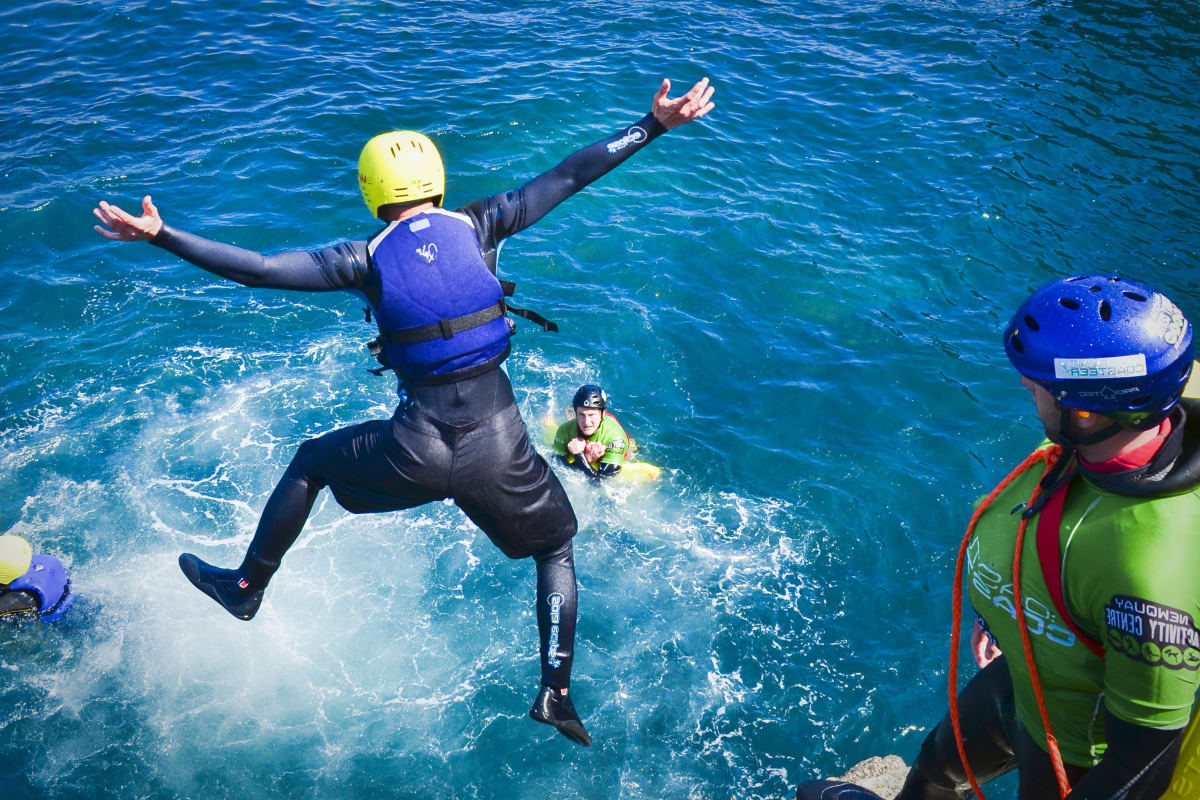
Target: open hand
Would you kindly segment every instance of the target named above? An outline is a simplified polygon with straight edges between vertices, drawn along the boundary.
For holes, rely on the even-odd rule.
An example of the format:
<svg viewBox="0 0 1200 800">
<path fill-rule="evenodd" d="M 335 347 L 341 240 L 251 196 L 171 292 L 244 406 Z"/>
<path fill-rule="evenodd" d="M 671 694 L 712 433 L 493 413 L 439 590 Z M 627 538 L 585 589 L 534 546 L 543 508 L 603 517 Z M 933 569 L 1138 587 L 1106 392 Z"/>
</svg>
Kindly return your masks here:
<svg viewBox="0 0 1200 800">
<path fill-rule="evenodd" d="M 108 239 L 123 241 L 148 241 L 158 234 L 163 226 L 163 222 L 156 207 L 152 202 L 150 196 L 146 195 L 142 200 L 143 214 L 139 217 L 134 217 L 120 208 L 101 200 L 92 213 L 108 228 L 97 225 L 93 229 Z"/>
<path fill-rule="evenodd" d="M 658 121 L 668 130 L 703 116 L 715 107 L 710 100 L 715 90 L 709 83 L 709 78 L 705 77 L 699 81 L 685 94 L 677 98 L 671 99 L 667 97 L 671 84 L 669 79 L 664 78 L 652 101 L 652 112 Z"/>
</svg>

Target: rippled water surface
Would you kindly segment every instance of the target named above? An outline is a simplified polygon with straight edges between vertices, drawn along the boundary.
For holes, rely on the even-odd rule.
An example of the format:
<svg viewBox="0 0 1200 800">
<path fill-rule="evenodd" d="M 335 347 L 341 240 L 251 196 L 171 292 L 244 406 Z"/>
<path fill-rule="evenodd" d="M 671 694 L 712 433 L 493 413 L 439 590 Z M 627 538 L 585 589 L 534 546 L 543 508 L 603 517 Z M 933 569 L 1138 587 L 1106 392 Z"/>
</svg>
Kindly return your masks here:
<svg viewBox="0 0 1200 800">
<path fill-rule="evenodd" d="M 786 798 L 797 782 L 884 752 L 914 756 L 923 731 L 942 714 L 952 555 L 970 507 L 1038 438 L 1034 419 L 998 344 L 1002 322 L 1032 286 L 1071 272 L 1120 271 L 1158 285 L 1197 319 L 1200 26 L 1189 2 L 720 2 L 716 3 L 144 2 L 7 2 L 0 11 L 0 246 L 7 279 L 0 294 L 0 528 L 64 557 L 81 597 L 63 623 L 0 628 L 0 775 L 6 796 L 68 798 Z M 521 299 L 563 324 L 558 336 L 523 327 L 508 365 L 528 421 L 560 413 L 578 383 L 604 382 L 617 414 L 667 475 L 652 491 L 565 481 L 582 523 L 577 543 L 581 612 L 573 694 L 597 741 L 585 751 L 524 718 L 538 681 L 530 562 L 509 562 L 452 507 L 352 518 L 324 495 L 253 624 L 235 622 L 188 586 L 174 562 L 183 549 L 227 565 L 239 560 L 273 484 L 305 438 L 392 411 L 393 386 L 366 373 L 369 330 L 351 297 L 240 289 L 143 244 L 113 244 L 92 233 L 90 208 L 103 197 L 132 209 L 149 192 L 170 224 L 261 251 L 316 246 L 374 231 L 353 179 L 358 150 L 369 136 L 397 126 L 427 131 L 446 156 L 451 207 L 514 186 L 644 113 L 662 75 L 680 87 L 709 74 L 719 106 L 705 121 L 673 132 L 505 246 L 501 272 L 521 281 Z"/>
</svg>

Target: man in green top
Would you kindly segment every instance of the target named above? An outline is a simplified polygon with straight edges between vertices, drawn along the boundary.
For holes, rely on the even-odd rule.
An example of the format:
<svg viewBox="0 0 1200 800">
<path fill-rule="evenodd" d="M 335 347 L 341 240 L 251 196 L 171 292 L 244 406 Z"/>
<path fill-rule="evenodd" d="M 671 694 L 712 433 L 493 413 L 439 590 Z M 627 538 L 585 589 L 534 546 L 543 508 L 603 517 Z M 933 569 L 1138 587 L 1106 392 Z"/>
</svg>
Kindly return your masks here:
<svg viewBox="0 0 1200 800">
<path fill-rule="evenodd" d="M 956 697 L 963 749 L 974 777 L 981 784 L 1017 768 L 1020 800 L 1061 797 L 1033 677 L 1027 664 L 1014 600 L 1013 561 L 1022 518 L 1028 532 L 1021 546 L 1020 604 L 1045 711 L 1070 785 L 1068 800 L 1159 798 L 1170 781 L 1200 677 L 1200 402 L 1183 395 L 1193 364 L 1192 328 L 1177 307 L 1161 294 L 1140 283 L 1109 276 L 1080 276 L 1044 285 L 1021 306 L 1004 334 L 1006 352 L 1031 394 L 1047 435 L 1062 449 L 1056 460 L 1031 457 L 1028 468 L 989 496 L 972 527 L 966 548 L 966 584 L 977 616 L 976 654 L 987 649 L 985 635 L 1001 652 Z M 969 783 L 949 716 L 928 735 L 898 800 L 961 800 Z M 857 800 L 875 795 L 843 783 L 813 782 L 801 787 L 798 798 Z"/>
<path fill-rule="evenodd" d="M 573 400 L 574 418 L 559 426 L 552 446 L 554 451 L 566 465 L 582 471 L 591 478 L 598 479 L 616 475 L 633 450 L 633 444 L 616 418 L 607 411 L 607 397 L 600 385 L 584 384 L 576 393 Z"/>
</svg>

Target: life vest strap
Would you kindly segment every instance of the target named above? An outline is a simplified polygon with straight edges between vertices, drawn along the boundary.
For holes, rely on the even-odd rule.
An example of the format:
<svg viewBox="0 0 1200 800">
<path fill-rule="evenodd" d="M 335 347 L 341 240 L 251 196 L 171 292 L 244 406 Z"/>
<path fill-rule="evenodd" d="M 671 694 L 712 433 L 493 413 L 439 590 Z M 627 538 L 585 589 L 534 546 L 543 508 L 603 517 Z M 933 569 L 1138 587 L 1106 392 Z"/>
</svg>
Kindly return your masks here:
<svg viewBox="0 0 1200 800">
<path fill-rule="evenodd" d="M 440 338 L 448 340 L 456 334 L 482 326 L 504 316 L 506 308 L 502 300 L 495 304 L 475 312 L 456 317 L 439 319 L 436 323 L 399 330 L 381 330 L 381 338 L 384 343 L 394 345 L 411 345 L 435 340 Z"/>
<path fill-rule="evenodd" d="M 403 381 L 418 384 L 433 384 L 463 379 L 466 371 L 460 370 L 443 375 L 408 377 L 382 361 L 384 344 L 399 345 L 417 344 L 442 338 L 448 340 L 458 333 L 485 325 L 509 313 L 532 322 L 548 332 L 558 332 L 559 326 L 535 311 L 507 304 L 503 297 L 512 297 L 516 287 L 516 283 L 501 280 L 502 299 L 493 305 L 475 312 L 457 317 L 442 319 L 435 323 L 412 328 L 395 330 L 380 329 L 380 335 L 367 344 L 370 354 L 380 361 L 382 367 L 367 370 L 378 377 L 387 371 L 396 371 Z M 506 347 L 503 353 L 476 366 L 464 369 L 474 375 L 498 366 L 508 355 L 511 347 Z M 508 319 L 509 335 L 515 332 L 515 325 Z M 368 307 L 366 313 L 369 322 L 371 314 Z"/>
<path fill-rule="evenodd" d="M 554 322 L 547 319 L 537 312 L 527 309 L 514 306 L 510 304 L 506 304 L 507 311 L 515 316 L 520 317 L 540 326 L 544 330 L 548 332 L 559 332 L 559 326 Z"/>
<path fill-rule="evenodd" d="M 544 330 L 548 332 L 558 332 L 559 328 L 557 324 L 547 319 L 537 312 L 506 303 L 506 310 L 514 315 L 520 317 L 540 326 Z M 512 297 L 515 293 L 516 285 L 513 281 L 499 280 L 502 291 L 504 297 Z"/>
</svg>

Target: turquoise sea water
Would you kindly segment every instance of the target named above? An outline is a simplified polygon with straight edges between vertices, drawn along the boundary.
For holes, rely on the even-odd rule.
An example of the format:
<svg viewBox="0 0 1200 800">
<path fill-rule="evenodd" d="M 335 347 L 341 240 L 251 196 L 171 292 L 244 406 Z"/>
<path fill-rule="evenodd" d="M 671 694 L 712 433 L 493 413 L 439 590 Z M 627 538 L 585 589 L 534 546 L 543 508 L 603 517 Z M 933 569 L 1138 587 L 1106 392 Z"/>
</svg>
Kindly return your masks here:
<svg viewBox="0 0 1200 800">
<path fill-rule="evenodd" d="M 1116 270 L 1158 285 L 1195 320 L 1200 219 L 1200 24 L 1188 2 L 886 2 L 548 3 L 76 1 L 5 3 L 0 11 L 0 251 L 7 278 L 0 296 L 0 533 L 18 533 L 69 564 L 80 600 L 60 625 L 0 626 L 0 787 L 7 798 L 785 798 L 800 779 L 839 772 L 866 756 L 896 752 L 911 760 L 926 728 L 942 716 L 953 552 L 970 508 L 1039 438 L 1036 422 L 998 343 L 1003 322 L 1032 286 L 1069 273 Z M 531 562 L 509 562 L 452 507 L 352 518 L 324 495 L 253 624 L 237 623 L 188 586 L 174 562 L 184 549 L 225 565 L 238 562 L 273 484 L 305 438 L 392 411 L 393 386 L 366 373 L 369 330 L 351 297 L 240 289 L 143 244 L 113 244 L 92 233 L 91 207 L 104 197 L 131 210 L 150 192 L 168 223 L 260 251 L 316 246 L 374 231 L 353 179 L 360 144 L 386 128 L 419 128 L 435 138 L 449 166 L 449 206 L 514 186 L 644 113 L 662 75 L 681 89 L 704 74 L 718 87 L 712 115 L 669 135 L 505 246 L 501 272 L 522 282 L 519 299 L 563 324 L 557 336 L 522 325 L 509 366 L 527 421 L 559 413 L 578 383 L 604 382 L 618 416 L 668 474 L 651 492 L 564 479 L 582 524 L 577 544 L 581 613 L 573 694 L 597 742 L 587 751 L 524 718 L 538 682 Z"/>
</svg>

